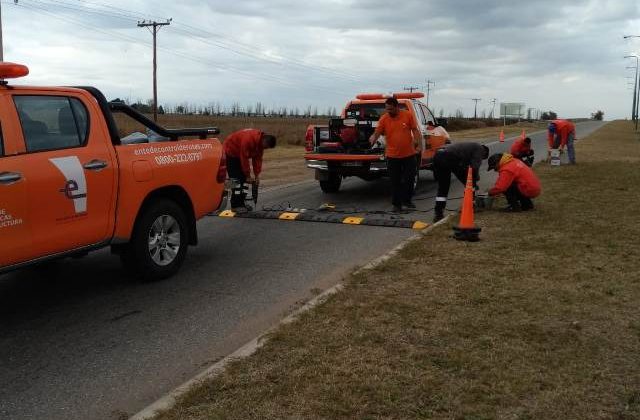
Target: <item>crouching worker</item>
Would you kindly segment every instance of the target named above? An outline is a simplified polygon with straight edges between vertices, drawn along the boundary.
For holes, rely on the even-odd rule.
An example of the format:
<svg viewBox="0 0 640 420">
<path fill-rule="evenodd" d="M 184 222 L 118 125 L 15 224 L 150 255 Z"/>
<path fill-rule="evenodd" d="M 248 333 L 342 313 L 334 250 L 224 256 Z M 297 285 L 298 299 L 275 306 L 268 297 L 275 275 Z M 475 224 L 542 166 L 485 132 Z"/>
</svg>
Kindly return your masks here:
<svg viewBox="0 0 640 420">
<path fill-rule="evenodd" d="M 531 167 L 534 162 L 534 152 L 531 146 L 531 138 L 527 137 L 523 139 L 519 139 L 512 144 L 510 151 L 511 155 L 516 158 L 522 160 L 526 164 Z"/>
<path fill-rule="evenodd" d="M 488 170 L 495 170 L 499 172 L 498 178 L 494 186 L 488 192 L 490 196 L 496 196 L 500 194 L 504 194 L 509 204 L 505 211 L 513 212 L 531 210 L 534 208 L 532 199 L 538 196 L 541 192 L 541 186 L 539 180 L 531 168 L 519 160 L 514 158 L 511 154 L 504 153 L 498 153 L 489 157 L 488 164 Z"/>
<path fill-rule="evenodd" d="M 270 149 L 276 147 L 276 137 L 265 133 L 256 129 L 244 129 L 230 134 L 224 141 L 223 146 L 227 161 L 227 170 L 229 178 L 235 181 L 236 185 L 231 192 L 231 206 L 233 211 L 242 213 L 248 210 L 245 203 L 246 194 L 244 188 L 244 183 L 259 183 L 259 178 L 262 168 L 263 153 L 265 149 Z M 253 178 L 251 175 L 251 167 L 253 170 Z"/>
<path fill-rule="evenodd" d="M 479 169 L 482 163 L 489 155 L 489 149 L 487 146 L 472 142 L 459 143 L 451 144 L 437 150 L 433 159 L 433 168 L 434 176 L 438 184 L 438 188 L 435 205 L 435 213 L 433 221 L 435 223 L 443 218 L 450 186 L 452 173 L 465 186 L 467 179 L 468 166 L 471 166 L 473 171 L 473 179 L 474 191 L 478 189 L 477 184 L 479 180 Z"/>
</svg>

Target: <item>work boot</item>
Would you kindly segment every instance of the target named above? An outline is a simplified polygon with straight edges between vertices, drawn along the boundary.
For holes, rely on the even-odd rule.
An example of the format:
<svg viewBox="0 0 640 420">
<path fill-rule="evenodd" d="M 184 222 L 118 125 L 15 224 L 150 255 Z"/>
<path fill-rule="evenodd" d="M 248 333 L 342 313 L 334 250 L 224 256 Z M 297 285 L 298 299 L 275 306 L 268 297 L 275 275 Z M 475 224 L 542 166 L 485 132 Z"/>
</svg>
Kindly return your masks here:
<svg viewBox="0 0 640 420">
<path fill-rule="evenodd" d="M 533 200 L 526 198 L 528 199 L 521 199 L 520 202 L 520 206 L 522 211 L 529 211 L 534 209 L 534 205 L 532 201 Z"/>
<path fill-rule="evenodd" d="M 241 207 L 236 207 L 232 208 L 232 211 L 237 214 L 244 214 L 248 212 L 250 210 L 246 209 L 248 208 L 243 206 Z"/>
<path fill-rule="evenodd" d="M 501 210 L 501 211 L 509 213 L 513 213 L 522 211 L 522 210 L 519 204 L 512 205 L 510 204 Z"/>
<path fill-rule="evenodd" d="M 446 201 L 436 201 L 435 207 L 434 222 L 435 223 L 438 221 L 442 220 L 444 217 L 444 211 L 446 207 Z"/>
</svg>

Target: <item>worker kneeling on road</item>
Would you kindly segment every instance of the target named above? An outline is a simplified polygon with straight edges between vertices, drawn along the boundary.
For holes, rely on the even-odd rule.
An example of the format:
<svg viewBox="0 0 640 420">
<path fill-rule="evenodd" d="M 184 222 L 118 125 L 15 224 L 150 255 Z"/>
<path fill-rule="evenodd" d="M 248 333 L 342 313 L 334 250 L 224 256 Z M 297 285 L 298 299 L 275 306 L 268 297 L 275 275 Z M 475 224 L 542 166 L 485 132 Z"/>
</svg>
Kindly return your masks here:
<svg viewBox="0 0 640 420">
<path fill-rule="evenodd" d="M 442 219 L 444 216 L 451 179 L 452 172 L 460 182 L 464 185 L 466 184 L 468 168 L 470 165 L 473 170 L 473 178 L 474 190 L 478 190 L 477 183 L 479 180 L 479 169 L 483 160 L 489 156 L 489 149 L 487 146 L 472 142 L 467 142 L 463 143 L 457 143 L 448 145 L 438 150 L 433 159 L 433 166 L 434 176 L 438 184 L 438 189 L 436 199 L 435 208 L 434 223 Z"/>
<path fill-rule="evenodd" d="M 531 210 L 534 208 L 532 199 L 538 196 L 541 192 L 541 188 L 540 181 L 531 168 L 508 153 L 498 153 L 491 156 L 488 161 L 488 171 L 493 169 L 499 172 L 498 178 L 494 186 L 488 192 L 490 196 L 496 196 L 503 193 L 509 204 L 505 211 L 513 212 Z"/>
<path fill-rule="evenodd" d="M 523 139 L 519 139 L 513 143 L 510 149 L 510 152 L 512 156 L 524 162 L 527 166 L 531 167 L 534 162 L 534 151 L 531 147 L 531 138 L 527 137 Z"/>
<path fill-rule="evenodd" d="M 261 172 L 264 149 L 274 148 L 276 145 L 276 137 L 265 133 L 256 129 L 244 129 L 230 134 L 225 140 L 223 145 L 227 161 L 227 170 L 229 178 L 237 182 L 232 190 L 231 195 L 231 206 L 233 211 L 240 212 L 245 212 L 248 210 L 245 203 L 246 194 L 244 188 L 244 183 L 259 183 L 259 176 Z M 253 167 L 253 178 L 251 175 L 251 167 Z"/>
</svg>

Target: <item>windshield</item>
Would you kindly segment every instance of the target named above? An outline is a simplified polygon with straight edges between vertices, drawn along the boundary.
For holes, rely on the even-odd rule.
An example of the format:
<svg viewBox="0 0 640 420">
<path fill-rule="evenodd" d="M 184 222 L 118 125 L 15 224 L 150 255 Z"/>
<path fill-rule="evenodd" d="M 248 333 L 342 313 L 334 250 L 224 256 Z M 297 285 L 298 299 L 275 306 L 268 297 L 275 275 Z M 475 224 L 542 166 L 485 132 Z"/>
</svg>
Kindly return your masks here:
<svg viewBox="0 0 640 420">
<path fill-rule="evenodd" d="M 345 114 L 345 119 L 349 119 L 351 118 L 361 120 L 368 120 L 377 121 L 385 112 L 385 103 L 367 103 L 365 104 L 352 104 L 346 109 Z M 407 110 L 405 103 L 400 103 L 398 107 L 402 110 Z"/>
</svg>

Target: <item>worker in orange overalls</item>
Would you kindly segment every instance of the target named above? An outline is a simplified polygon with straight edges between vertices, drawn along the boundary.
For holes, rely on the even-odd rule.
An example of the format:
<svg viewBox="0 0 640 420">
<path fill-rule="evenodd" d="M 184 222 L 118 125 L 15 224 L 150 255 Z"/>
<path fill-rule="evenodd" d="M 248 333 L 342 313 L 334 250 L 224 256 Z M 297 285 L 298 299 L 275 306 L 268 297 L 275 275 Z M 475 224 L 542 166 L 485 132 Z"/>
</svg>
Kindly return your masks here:
<svg viewBox="0 0 640 420">
<path fill-rule="evenodd" d="M 574 147 L 575 133 L 575 126 L 571 121 L 559 119 L 550 122 L 548 126 L 548 136 L 549 156 L 551 149 L 559 149 L 562 153 L 565 147 L 567 148 L 568 156 L 570 164 L 575 164 L 575 151 Z"/>
<path fill-rule="evenodd" d="M 532 199 L 538 196 L 541 192 L 541 188 L 540 181 L 531 168 L 508 153 L 498 153 L 489 157 L 488 162 L 488 170 L 495 170 L 499 172 L 498 178 L 494 186 L 488 192 L 490 196 L 496 196 L 500 194 L 504 194 L 509 204 L 505 211 L 514 212 L 532 210 L 534 207 Z"/>
<path fill-rule="evenodd" d="M 385 100 L 385 108 L 386 112 L 379 120 L 374 133 L 370 136 L 369 141 L 372 146 L 384 134 L 386 142 L 385 152 L 387 159 L 388 170 L 392 186 L 392 203 L 394 212 L 401 212 L 403 206 L 409 209 L 415 209 L 416 207 L 412 200 L 414 192 L 414 185 L 419 157 L 422 149 L 421 136 L 416 120 L 410 112 L 399 108 L 399 101 L 393 97 Z"/>
<path fill-rule="evenodd" d="M 227 170 L 229 178 L 235 180 L 237 184 L 231 191 L 231 206 L 233 211 L 242 213 L 248 210 L 245 203 L 246 194 L 244 188 L 244 183 L 259 183 L 259 176 L 261 172 L 264 149 L 274 148 L 276 145 L 276 137 L 256 129 L 245 129 L 231 133 L 225 140 L 223 144 L 227 165 Z M 251 175 L 251 167 L 253 170 L 253 178 Z"/>
<path fill-rule="evenodd" d="M 523 138 L 525 139 L 520 138 L 513 143 L 510 149 L 510 154 L 514 157 L 521 160 L 529 166 L 532 166 L 534 159 L 534 152 L 531 146 L 531 140 L 529 137 Z"/>
</svg>

